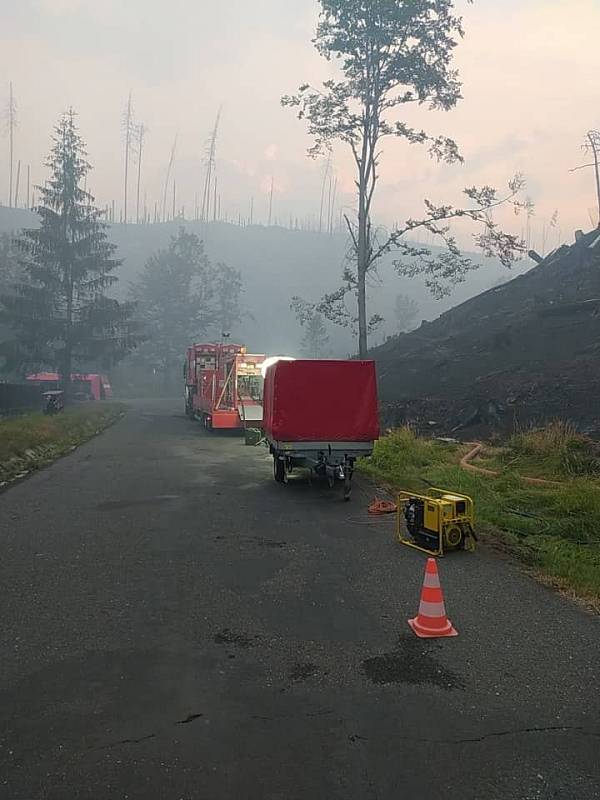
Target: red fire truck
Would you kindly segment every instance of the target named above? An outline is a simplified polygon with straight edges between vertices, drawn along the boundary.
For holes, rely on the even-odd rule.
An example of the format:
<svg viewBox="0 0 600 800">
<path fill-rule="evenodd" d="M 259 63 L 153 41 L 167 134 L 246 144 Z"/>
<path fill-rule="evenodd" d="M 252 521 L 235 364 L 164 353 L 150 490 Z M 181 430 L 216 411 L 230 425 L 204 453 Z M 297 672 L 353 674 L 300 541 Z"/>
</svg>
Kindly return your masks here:
<svg viewBox="0 0 600 800">
<path fill-rule="evenodd" d="M 74 394 L 75 398 L 95 400 L 98 401 L 112 398 L 112 389 L 109 380 L 105 375 L 95 374 L 81 374 L 73 373 L 71 376 L 71 389 Z M 58 373 L 42 372 L 41 373 L 31 374 L 27 376 L 26 380 L 37 386 L 43 387 L 45 391 L 56 391 L 60 389 L 60 376 Z"/>
<path fill-rule="evenodd" d="M 250 355 L 241 344 L 195 344 L 188 349 L 184 369 L 185 391 L 185 408 L 187 416 L 200 420 L 208 430 L 217 429 L 242 429 L 246 427 L 261 427 L 263 414 L 263 379 L 261 368 L 265 359 L 265 355 Z"/>
</svg>

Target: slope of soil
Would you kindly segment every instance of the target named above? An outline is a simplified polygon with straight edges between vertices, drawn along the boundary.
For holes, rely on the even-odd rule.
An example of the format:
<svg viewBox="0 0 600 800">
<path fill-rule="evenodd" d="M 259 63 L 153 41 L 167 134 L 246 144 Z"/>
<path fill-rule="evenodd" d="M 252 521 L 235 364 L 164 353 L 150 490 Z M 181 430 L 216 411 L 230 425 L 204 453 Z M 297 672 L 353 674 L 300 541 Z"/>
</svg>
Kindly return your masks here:
<svg viewBox="0 0 600 800">
<path fill-rule="evenodd" d="M 418 420 L 433 428 L 453 429 L 470 428 L 512 428 L 517 423 L 539 422 L 558 417 L 572 419 L 591 432 L 597 427 L 600 415 L 595 399 L 600 389 L 600 234 L 595 231 L 580 238 L 572 247 L 563 247 L 528 272 L 501 286 L 487 291 L 447 312 L 433 322 L 423 324 L 418 330 L 391 340 L 373 353 L 378 362 L 385 423 L 393 425 L 409 420 Z"/>
</svg>

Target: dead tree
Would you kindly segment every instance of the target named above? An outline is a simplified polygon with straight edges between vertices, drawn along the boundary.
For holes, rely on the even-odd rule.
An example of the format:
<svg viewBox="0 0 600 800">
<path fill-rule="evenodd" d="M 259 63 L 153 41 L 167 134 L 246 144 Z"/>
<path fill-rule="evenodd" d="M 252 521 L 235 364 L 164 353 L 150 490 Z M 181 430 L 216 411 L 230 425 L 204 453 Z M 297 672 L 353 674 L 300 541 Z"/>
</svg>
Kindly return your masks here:
<svg viewBox="0 0 600 800">
<path fill-rule="evenodd" d="M 205 164 L 206 168 L 203 195 L 201 217 L 201 221 L 208 222 L 210 217 L 210 211 L 211 201 L 213 197 L 213 178 L 216 182 L 216 152 L 219 128 L 222 109 L 220 106 L 217 115 L 214 127 L 207 144 L 205 152 Z"/>
<path fill-rule="evenodd" d="M 333 188 L 333 192 L 331 200 L 329 215 L 329 222 L 328 229 L 331 236 L 334 232 L 334 223 L 335 209 L 337 198 L 338 180 L 337 175 L 334 179 Z"/>
<path fill-rule="evenodd" d="M 273 175 L 271 179 L 270 195 L 269 206 L 268 225 L 270 228 L 272 221 L 273 202 L 274 184 L 274 179 Z"/>
<path fill-rule="evenodd" d="M 141 181 L 142 159 L 145 136 L 146 136 L 148 130 L 144 124 L 142 123 L 136 126 L 136 146 L 138 159 L 137 168 L 137 181 L 136 204 L 136 224 L 139 224 L 140 220 L 140 216 L 139 212 L 140 208 L 140 193 Z"/>
<path fill-rule="evenodd" d="M 574 172 L 582 169 L 594 167 L 597 199 L 597 207 L 598 219 L 596 227 L 600 228 L 600 131 L 596 130 L 591 130 L 587 132 L 584 144 L 582 145 L 582 149 L 587 153 L 592 155 L 592 159 L 591 163 L 581 165 L 569 171 Z"/>
<path fill-rule="evenodd" d="M 178 135 L 176 133 L 171 151 L 166 174 L 163 194 L 162 213 L 163 222 L 166 222 L 167 209 L 166 205 L 167 201 L 167 193 L 172 169 L 175 159 Z"/>
<path fill-rule="evenodd" d="M 123 119 L 123 124 L 125 139 L 124 182 L 124 194 L 123 221 L 127 225 L 128 184 L 128 174 L 129 160 L 136 131 L 133 118 L 132 94 L 130 91 L 127 104 Z"/>
<path fill-rule="evenodd" d="M 17 105 L 13 90 L 13 85 L 11 81 L 9 84 L 9 95 L 7 103 L 5 107 L 3 116 L 5 129 L 9 139 L 9 181 L 8 204 L 11 208 L 13 201 L 13 182 L 14 160 L 14 134 L 17 127 Z"/>
<path fill-rule="evenodd" d="M 320 207 L 319 220 L 319 232 L 322 232 L 323 226 L 323 216 L 325 195 L 327 179 L 330 178 L 331 168 L 331 151 L 329 148 L 328 153 L 328 157 L 326 162 L 322 180 L 321 193 Z"/>
<path fill-rule="evenodd" d="M 19 158 L 17 168 L 16 184 L 15 189 L 14 207 L 18 209 L 19 189 L 20 178 L 21 166 L 21 162 Z"/>
</svg>

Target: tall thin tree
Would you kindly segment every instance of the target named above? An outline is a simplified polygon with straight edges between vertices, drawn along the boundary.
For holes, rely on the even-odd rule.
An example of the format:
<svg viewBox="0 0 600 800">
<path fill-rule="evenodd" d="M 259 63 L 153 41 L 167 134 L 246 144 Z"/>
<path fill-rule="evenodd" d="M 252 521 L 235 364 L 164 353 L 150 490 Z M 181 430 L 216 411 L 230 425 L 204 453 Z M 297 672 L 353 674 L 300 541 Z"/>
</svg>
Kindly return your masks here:
<svg viewBox="0 0 600 800">
<path fill-rule="evenodd" d="M 134 115 L 132 101 L 132 93 L 130 90 L 126 108 L 123 117 L 123 125 L 125 145 L 124 158 L 124 189 L 123 212 L 123 222 L 127 225 L 128 217 L 128 183 L 129 159 L 131 154 L 136 132 L 136 127 L 134 121 Z"/>
<path fill-rule="evenodd" d="M 17 171 L 15 189 L 14 207 L 18 209 L 19 193 L 20 178 L 21 168 L 21 161 L 19 158 L 17 166 Z"/>
<path fill-rule="evenodd" d="M 569 171 L 574 172 L 578 170 L 593 167 L 595 171 L 595 183 L 597 199 L 597 222 L 596 227 L 600 228 L 600 131 L 596 130 L 591 130 L 586 133 L 585 141 L 582 148 L 586 153 L 592 154 L 592 163 L 584 164 Z"/>
<path fill-rule="evenodd" d="M 332 154 L 330 149 L 328 149 L 327 158 L 324 169 L 322 181 L 320 202 L 319 223 L 319 232 L 322 232 L 323 228 L 323 219 L 325 196 L 327 182 L 330 177 L 331 163 Z"/>
<path fill-rule="evenodd" d="M 142 165 L 143 151 L 146 135 L 148 130 L 144 123 L 139 123 L 135 130 L 136 134 L 137 166 L 137 179 L 136 202 L 136 224 L 140 224 L 140 195 L 141 183 Z"/>
<path fill-rule="evenodd" d="M 210 207 L 213 194 L 212 187 L 213 183 L 213 179 L 216 180 L 216 162 L 217 144 L 222 108 L 223 107 L 219 107 L 213 129 L 206 147 L 205 158 L 205 178 L 203 194 L 201 218 L 202 222 L 208 222 L 210 217 Z"/>
<path fill-rule="evenodd" d="M 432 136 L 395 117 L 401 107 L 417 104 L 444 111 L 453 108 L 461 97 L 461 86 L 451 60 L 458 40 L 463 34 L 462 21 L 454 12 L 454 0 L 319 0 L 321 8 L 314 45 L 325 60 L 338 62 L 341 74 L 316 89 L 304 83 L 295 96 L 282 97 L 282 104 L 298 108 L 298 117 L 306 122 L 315 144 L 308 152 L 314 156 L 325 153 L 337 141 L 350 149 L 356 172 L 357 202 L 356 218 L 345 217 L 354 257 L 345 267 L 341 289 L 326 297 L 320 310 L 345 324 L 357 322 L 360 357 L 366 356 L 368 333 L 379 321 L 377 316 L 367 318 L 367 277 L 384 254 L 394 251 L 411 260 L 395 262 L 402 275 L 414 273 L 416 257 L 430 287 L 439 293 L 447 279 L 460 280 L 476 264 L 460 252 L 447 221 L 456 217 L 467 218 L 481 227 L 476 239 L 486 254 L 496 253 L 508 266 L 522 246 L 516 238 L 499 230 L 488 215 L 491 206 L 514 200 L 523 185 L 519 177 L 510 182 L 507 198 L 500 198 L 490 186 L 465 190 L 473 207 L 461 209 L 426 202 L 424 219 L 411 219 L 379 239 L 372 222 L 373 204 L 378 181 L 383 139 L 394 136 L 413 144 L 425 144 L 434 158 L 451 163 L 463 160 L 454 141 L 444 136 Z M 424 248 L 415 248 L 401 238 L 419 228 L 424 228 L 440 237 L 445 248 L 440 255 Z M 349 294 L 357 297 L 357 316 L 349 315 L 343 300 Z"/>
<path fill-rule="evenodd" d="M 178 136 L 176 133 L 171 150 L 165 178 L 164 191 L 163 189 L 162 212 L 162 217 L 164 223 L 166 221 L 167 211 L 167 193 L 173 166 L 175 160 Z"/>
<path fill-rule="evenodd" d="M 18 125 L 17 116 L 17 103 L 14 94 L 12 81 L 9 84 L 9 96 L 4 110 L 3 117 L 4 126 L 9 142 L 9 179 L 8 202 L 9 207 L 12 207 L 13 201 L 14 158 L 14 143 L 15 131 Z"/>
<path fill-rule="evenodd" d="M 269 201 L 268 226 L 271 226 L 272 222 L 273 203 L 274 185 L 274 176 L 272 176 L 271 179 Z"/>
</svg>

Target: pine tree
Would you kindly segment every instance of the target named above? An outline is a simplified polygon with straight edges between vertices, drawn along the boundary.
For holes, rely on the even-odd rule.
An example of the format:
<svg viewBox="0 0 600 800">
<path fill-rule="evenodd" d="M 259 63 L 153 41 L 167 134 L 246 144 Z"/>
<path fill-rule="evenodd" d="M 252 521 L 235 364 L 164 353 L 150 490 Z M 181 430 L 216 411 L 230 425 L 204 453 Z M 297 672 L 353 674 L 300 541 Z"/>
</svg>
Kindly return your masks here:
<svg viewBox="0 0 600 800">
<path fill-rule="evenodd" d="M 296 296 L 291 303 L 290 308 L 294 313 L 304 333 L 301 343 L 301 350 L 303 355 L 308 358 L 323 358 L 329 355 L 329 338 L 324 317 L 313 305 L 304 301 Z"/>
<path fill-rule="evenodd" d="M 304 335 L 301 346 L 303 354 L 310 358 L 323 358 L 328 355 L 328 349 L 329 339 L 323 317 L 320 313 L 315 312 L 306 323 Z"/>
<path fill-rule="evenodd" d="M 108 366 L 123 357 L 136 343 L 131 317 L 133 310 L 132 303 L 121 303 L 105 294 L 118 279 L 113 273 L 121 262 L 114 257 L 116 247 L 107 240 L 106 225 L 101 219 L 102 212 L 94 206 L 94 196 L 80 187 L 92 167 L 86 160 L 85 144 L 79 134 L 74 111 L 70 109 L 62 115 L 54 130 L 53 145 L 47 162 L 51 175 L 45 185 L 36 187 L 41 201 L 36 209 L 40 219 L 40 228 L 22 230 L 17 240 L 23 276 L 12 295 L 2 297 L 4 315 L 17 337 L 4 348 L 8 366 L 21 370 L 44 367 L 54 369 L 60 374 L 62 383 L 68 394 L 73 367 Z"/>
<path fill-rule="evenodd" d="M 240 301 L 242 290 L 242 281 L 241 272 L 221 262 L 216 265 L 213 278 L 213 283 L 215 291 L 218 320 L 222 332 L 230 332 L 233 326 L 240 321 L 242 315 Z"/>
</svg>

